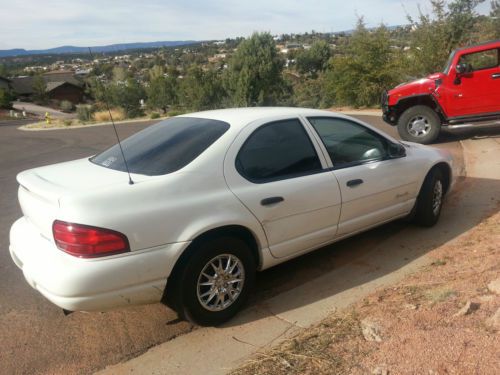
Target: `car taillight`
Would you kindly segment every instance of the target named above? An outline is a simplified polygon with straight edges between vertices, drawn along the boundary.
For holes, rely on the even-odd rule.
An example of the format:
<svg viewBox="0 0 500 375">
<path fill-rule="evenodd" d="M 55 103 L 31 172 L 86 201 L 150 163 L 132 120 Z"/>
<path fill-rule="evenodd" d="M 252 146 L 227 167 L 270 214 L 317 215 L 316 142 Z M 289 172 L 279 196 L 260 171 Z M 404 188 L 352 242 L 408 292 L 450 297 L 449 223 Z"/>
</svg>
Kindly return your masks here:
<svg viewBox="0 0 500 375">
<path fill-rule="evenodd" d="M 112 230 L 84 225 L 65 222 L 57 220 L 53 224 L 53 234 L 56 245 L 61 250 L 73 256 L 84 258 L 89 258 L 105 256 L 130 251 L 129 245 L 127 237 L 123 234 Z"/>
</svg>

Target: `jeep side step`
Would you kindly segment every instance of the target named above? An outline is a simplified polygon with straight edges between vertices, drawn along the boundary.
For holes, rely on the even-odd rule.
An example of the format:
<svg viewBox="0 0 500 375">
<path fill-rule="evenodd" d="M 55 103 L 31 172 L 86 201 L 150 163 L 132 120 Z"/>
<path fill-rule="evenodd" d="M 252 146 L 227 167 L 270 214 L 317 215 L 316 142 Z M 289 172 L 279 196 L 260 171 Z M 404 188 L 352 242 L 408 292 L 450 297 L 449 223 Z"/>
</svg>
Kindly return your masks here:
<svg viewBox="0 0 500 375">
<path fill-rule="evenodd" d="M 473 122 L 458 124 L 443 124 L 443 129 L 456 130 L 462 129 L 483 128 L 499 126 L 500 128 L 500 119 L 495 119 L 497 120 L 483 121 Z"/>
</svg>

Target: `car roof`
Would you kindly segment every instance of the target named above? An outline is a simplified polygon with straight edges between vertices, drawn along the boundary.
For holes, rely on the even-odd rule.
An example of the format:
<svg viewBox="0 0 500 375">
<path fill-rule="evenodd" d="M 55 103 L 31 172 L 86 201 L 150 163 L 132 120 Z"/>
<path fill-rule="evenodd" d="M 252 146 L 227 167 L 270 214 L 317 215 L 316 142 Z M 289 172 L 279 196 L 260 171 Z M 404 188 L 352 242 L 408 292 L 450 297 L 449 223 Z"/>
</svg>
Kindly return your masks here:
<svg viewBox="0 0 500 375">
<path fill-rule="evenodd" d="M 459 48 L 458 48 L 453 52 L 461 52 L 465 51 L 473 53 L 474 52 L 478 52 L 486 49 L 495 48 L 500 48 L 500 39 L 496 39 L 498 40 L 485 41 L 487 42 L 467 46 Z"/>
<path fill-rule="evenodd" d="M 339 115 L 329 111 L 304 108 L 280 107 L 246 107 L 244 108 L 236 108 L 213 110 L 191 113 L 179 116 L 180 117 L 192 117 L 212 119 L 226 122 L 235 127 L 242 127 L 254 121 L 268 119 L 281 116 L 326 116 Z"/>
</svg>

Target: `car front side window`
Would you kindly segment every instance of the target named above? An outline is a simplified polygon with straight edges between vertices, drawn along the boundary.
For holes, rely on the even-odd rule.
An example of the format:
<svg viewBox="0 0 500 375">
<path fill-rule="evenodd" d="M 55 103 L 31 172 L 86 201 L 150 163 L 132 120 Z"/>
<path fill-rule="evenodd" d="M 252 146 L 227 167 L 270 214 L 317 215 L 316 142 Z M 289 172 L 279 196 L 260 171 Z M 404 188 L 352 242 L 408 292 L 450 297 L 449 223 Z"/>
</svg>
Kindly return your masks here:
<svg viewBox="0 0 500 375">
<path fill-rule="evenodd" d="M 493 49 L 489 50 L 483 51 L 467 54 L 462 56 L 460 58 L 459 64 L 466 64 L 470 67 L 471 71 L 476 71 L 494 68 L 499 66 L 499 54 L 498 49 Z"/>
<path fill-rule="evenodd" d="M 313 145 L 301 122 L 297 118 L 288 120 L 278 121 L 263 125 L 253 132 L 248 138 L 241 148 L 236 159 L 236 168 L 241 175 L 252 182 L 259 183 L 296 177 L 321 171 L 322 167 Z"/>
<path fill-rule="evenodd" d="M 382 160 L 388 157 L 388 148 L 389 142 L 384 138 L 367 128 L 350 120 L 340 118 L 318 117 L 310 117 L 308 120 L 317 132 L 323 143 L 330 157 L 335 168 L 342 168 L 360 164 L 372 161 Z"/>
</svg>

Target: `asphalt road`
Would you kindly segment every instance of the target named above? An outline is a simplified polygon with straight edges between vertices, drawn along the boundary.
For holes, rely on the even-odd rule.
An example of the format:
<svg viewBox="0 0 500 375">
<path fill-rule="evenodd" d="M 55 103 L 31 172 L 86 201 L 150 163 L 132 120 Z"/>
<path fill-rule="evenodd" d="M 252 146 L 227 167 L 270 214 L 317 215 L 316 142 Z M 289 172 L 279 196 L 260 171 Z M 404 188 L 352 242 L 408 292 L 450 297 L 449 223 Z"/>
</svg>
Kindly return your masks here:
<svg viewBox="0 0 500 375">
<path fill-rule="evenodd" d="M 108 126 L 63 130 L 30 132 L 17 130 L 17 126 L 7 124 L 0 127 L 0 325 L 0 373 L 88 373 L 142 353 L 151 347 L 194 329 L 189 323 L 176 320 L 176 314 L 161 304 L 129 308 L 105 313 L 75 313 L 68 316 L 29 287 L 22 275 L 11 260 L 8 251 L 8 235 L 10 226 L 21 214 L 17 199 L 16 174 L 25 169 L 84 157 L 95 153 L 115 143 L 113 129 Z M 338 244 L 333 252 L 331 246 L 264 272 L 258 276 L 256 292 L 252 298 L 253 301 L 261 300 L 288 290 L 301 283 L 315 278 L 332 269 L 348 262 L 372 246 L 405 227 L 403 223 L 392 223 Z M 440 147 L 445 147 L 454 153 L 459 163 L 463 162 L 457 136 L 444 136 Z M 118 126 L 118 131 L 123 138 L 145 127 L 151 123 L 137 123 Z M 394 129 L 386 125 L 378 118 L 370 116 L 357 116 L 395 136 Z"/>
</svg>

